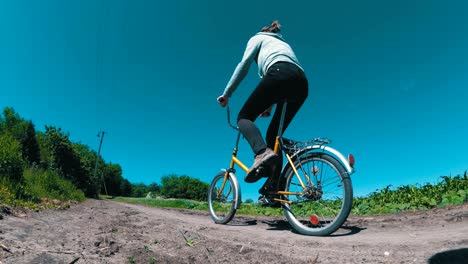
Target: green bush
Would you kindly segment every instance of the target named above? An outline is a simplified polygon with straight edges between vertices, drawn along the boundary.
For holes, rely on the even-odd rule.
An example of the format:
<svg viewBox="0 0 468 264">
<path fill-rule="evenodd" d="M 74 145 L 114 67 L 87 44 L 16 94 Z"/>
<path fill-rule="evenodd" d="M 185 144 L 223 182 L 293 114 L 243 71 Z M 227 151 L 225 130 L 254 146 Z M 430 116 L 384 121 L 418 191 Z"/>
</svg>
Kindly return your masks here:
<svg viewBox="0 0 468 264">
<path fill-rule="evenodd" d="M 54 126 L 45 126 L 45 132 L 36 131 L 33 122 L 25 120 L 17 114 L 13 108 L 6 107 L 0 115 L 0 186 L 3 192 L 0 194 L 2 201 L 11 200 L 16 203 L 44 196 L 48 198 L 57 197 L 67 197 L 62 192 L 66 190 L 72 190 L 69 183 L 64 183 L 63 179 L 67 180 L 83 192 L 89 197 L 97 197 L 103 185 L 102 178 L 104 178 L 108 193 L 112 195 L 130 195 L 132 186 L 129 181 L 122 177 L 122 170 L 118 164 L 108 164 L 94 151 L 87 146 L 80 143 L 71 142 L 69 134 Z M 26 172 L 26 174 L 39 175 L 37 179 L 30 177 L 26 183 L 23 177 L 23 170 L 30 167 L 39 168 L 43 171 L 33 170 Z M 49 182 L 42 182 L 36 186 L 29 184 L 33 181 L 36 185 L 42 179 Z M 75 193 L 69 196 L 74 197 Z M 79 194 L 77 199 L 81 199 Z"/>
<path fill-rule="evenodd" d="M 70 181 L 66 180 L 60 176 L 55 172 L 51 170 L 46 170 L 34 168 L 30 168 L 25 170 L 24 174 L 24 178 L 25 184 L 24 191 L 25 195 L 34 201 L 38 201 L 45 198 L 52 199 L 56 199 L 64 201 L 70 200 L 75 201 L 83 201 L 85 197 L 83 192 L 75 187 Z"/>
<path fill-rule="evenodd" d="M 201 201 L 207 199 L 207 193 L 209 185 L 197 179 L 190 178 L 189 176 L 184 176 L 171 175 L 162 177 L 161 195 L 162 195 L 168 198 L 175 198 L 197 200 Z"/>
<path fill-rule="evenodd" d="M 21 146 L 19 142 L 13 138 L 10 134 L 6 133 L 7 134 L 0 134 L 0 178 L 6 178 L 12 181 L 16 182 L 20 181 L 23 173 L 24 160 L 23 160 L 21 152 Z"/>
<path fill-rule="evenodd" d="M 436 184 L 412 185 L 401 186 L 393 190 L 390 185 L 380 191 L 372 192 L 369 196 L 362 198 L 355 198 L 353 202 L 353 208 L 352 212 L 355 214 L 374 214 L 393 213 L 408 210 L 420 210 L 429 209 L 437 207 L 441 207 L 452 204 L 462 204 L 468 201 L 468 176 L 466 171 L 463 176 L 459 175 L 452 177 L 446 176 L 442 176 L 440 182 Z"/>
<path fill-rule="evenodd" d="M 7 179 L 5 178 L 4 178 L 0 180 L 0 205 L 5 205 L 9 206 L 13 205 L 14 202 L 16 197 L 15 196 L 15 195 L 11 190 L 10 184 L 9 184 Z"/>
</svg>

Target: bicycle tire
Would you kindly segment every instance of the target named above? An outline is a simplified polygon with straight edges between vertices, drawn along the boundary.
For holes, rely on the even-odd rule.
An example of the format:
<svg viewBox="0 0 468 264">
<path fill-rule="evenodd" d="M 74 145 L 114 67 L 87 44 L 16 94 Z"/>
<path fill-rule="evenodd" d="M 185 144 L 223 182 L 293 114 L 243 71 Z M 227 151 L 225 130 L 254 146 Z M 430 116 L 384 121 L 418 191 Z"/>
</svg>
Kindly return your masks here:
<svg viewBox="0 0 468 264">
<path fill-rule="evenodd" d="M 284 195 L 284 199 L 292 202 L 291 204 L 285 203 L 282 204 L 284 214 L 293 228 L 298 232 L 304 235 L 315 236 L 326 236 L 336 231 L 346 220 L 349 215 L 352 205 L 353 193 L 351 180 L 350 176 L 341 163 L 333 157 L 324 153 L 311 152 L 307 152 L 297 157 L 293 161 L 306 187 L 313 191 L 314 195 L 305 196 L 295 195 Z M 291 167 L 292 166 L 288 166 L 285 171 L 285 192 L 303 192 L 303 188 Z M 309 174 L 310 181 L 304 175 L 304 171 Z M 316 189 L 314 190 L 311 183 L 312 182 Z M 329 177 L 332 172 L 334 175 Z"/>
<path fill-rule="evenodd" d="M 229 175 L 224 187 L 223 192 L 219 194 L 218 191 L 221 187 L 224 180 L 225 172 L 222 172 L 215 176 L 211 183 L 208 193 L 208 207 L 210 215 L 214 222 L 218 224 L 225 224 L 232 220 L 237 210 L 236 206 L 236 202 L 238 198 L 239 192 L 236 185 L 233 181 L 231 175 Z"/>
</svg>

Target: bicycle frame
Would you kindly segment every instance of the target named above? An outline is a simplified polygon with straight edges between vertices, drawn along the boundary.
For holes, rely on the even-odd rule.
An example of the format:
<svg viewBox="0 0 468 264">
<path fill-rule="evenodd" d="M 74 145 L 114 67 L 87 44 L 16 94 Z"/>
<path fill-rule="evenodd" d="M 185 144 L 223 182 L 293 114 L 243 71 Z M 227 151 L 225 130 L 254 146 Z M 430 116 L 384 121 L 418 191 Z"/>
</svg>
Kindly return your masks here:
<svg viewBox="0 0 468 264">
<path fill-rule="evenodd" d="M 312 145 L 298 151 L 291 156 L 285 152 L 288 163 L 296 176 L 303 190 L 306 192 L 307 188 L 294 163 L 293 158 L 307 151 L 313 150 L 329 153 L 336 157 L 344 166 L 349 175 L 353 173 L 354 171 L 344 156 L 336 150 L 330 147 L 318 144 L 320 145 Z M 241 161 L 237 157 L 238 147 L 240 139 L 241 133 L 238 127 L 231 124 L 229 106 L 227 106 L 227 116 L 229 125 L 234 129 L 238 131 L 236 142 L 232 154 L 229 169 L 225 170 L 225 174 L 223 182 L 218 194 L 219 196 L 223 191 L 226 183 L 231 172 L 231 177 L 233 178 L 237 188 L 240 190 L 239 184 L 234 174 L 236 165 L 246 172 L 250 169 Z M 280 122 L 278 133 L 275 142 L 273 151 L 280 156 L 283 148 L 282 136 L 283 124 L 287 105 L 286 101 L 283 105 Z M 275 194 L 282 195 L 297 195 L 301 196 L 305 193 L 278 191 Z M 273 198 L 277 202 L 292 204 L 292 202 L 288 200 Z M 313 186 L 313 184 L 308 174 L 304 173 L 305 176 L 308 183 Z M 241 201 L 240 194 L 236 203 L 236 208 L 240 208 Z"/>
<path fill-rule="evenodd" d="M 241 133 L 238 127 L 231 124 L 229 106 L 227 106 L 227 112 L 228 124 L 234 129 L 238 131 L 238 135 L 237 136 L 235 146 L 231 158 L 229 169 L 226 170 L 222 186 L 218 192 L 220 195 L 224 190 L 225 184 L 228 179 L 230 173 L 235 173 L 235 169 L 234 166 L 237 165 L 246 172 L 250 169 L 241 161 L 237 157 L 238 147 Z M 281 138 L 283 127 L 285 113 L 286 111 L 287 104 L 286 101 L 283 105 L 278 134 L 275 140 L 274 148 L 273 150 L 276 154 L 281 155 Z M 306 188 L 301 179 L 294 164 L 288 154 L 286 154 L 289 163 L 295 172 L 305 191 Z M 236 207 L 237 209 L 240 205 L 241 201 L 239 196 Z M 278 194 L 295 194 L 297 193 L 283 192 L 278 192 Z M 289 202 L 289 201 L 277 199 L 278 201 L 283 202 Z M 235 183 L 236 185 L 238 183 L 236 178 Z M 236 187 L 240 189 L 239 185 Z"/>
<path fill-rule="evenodd" d="M 248 172 L 249 168 L 237 158 L 238 145 L 240 140 L 240 137 L 241 133 L 238 127 L 232 124 L 231 125 L 229 105 L 228 107 L 227 105 L 227 114 L 228 124 L 234 129 L 238 131 L 235 147 L 234 147 L 231 159 L 229 170 L 228 171 L 227 169 L 226 174 L 227 177 L 228 173 L 230 169 L 231 171 L 235 171 L 234 169 L 234 165 L 236 164 L 242 169 L 246 172 Z M 283 105 L 283 107 L 280 122 L 278 133 L 278 135 L 276 138 L 274 148 L 274 152 L 279 155 L 280 153 L 280 147 L 281 143 L 280 140 L 282 133 L 285 113 L 287 105 L 286 101 Z"/>
<path fill-rule="evenodd" d="M 351 176 L 354 171 L 354 157 L 350 153 L 347 159 L 338 151 L 328 146 L 330 140 L 323 138 L 317 138 L 306 141 L 296 141 L 282 137 L 283 125 L 287 106 L 286 102 L 279 104 L 276 110 L 276 117 L 280 117 L 279 129 L 273 146 L 268 146 L 281 157 L 286 157 L 283 163 L 263 168 L 263 171 L 253 172 L 263 174 L 254 176 L 269 176 L 259 191 L 262 195 L 258 202 L 263 206 L 282 207 L 285 216 L 293 229 L 304 235 L 318 236 L 329 235 L 342 226 L 351 212 L 353 195 Z M 237 209 L 240 209 L 242 203 L 240 183 L 235 173 L 238 166 L 245 172 L 249 172 L 249 168 L 237 157 L 241 133 L 238 127 L 231 124 L 229 107 L 227 108 L 228 122 L 231 127 L 238 131 L 237 137 L 228 168 L 224 169 L 213 178 L 208 193 L 208 210 L 213 221 L 218 224 L 226 224 L 233 219 Z"/>
</svg>

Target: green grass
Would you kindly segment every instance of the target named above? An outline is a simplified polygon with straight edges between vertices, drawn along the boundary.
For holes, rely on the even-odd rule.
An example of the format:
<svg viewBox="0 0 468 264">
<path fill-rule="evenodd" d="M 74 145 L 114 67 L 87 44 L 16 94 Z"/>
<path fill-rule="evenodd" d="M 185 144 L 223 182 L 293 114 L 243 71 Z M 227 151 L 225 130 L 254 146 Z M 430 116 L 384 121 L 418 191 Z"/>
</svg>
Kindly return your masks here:
<svg viewBox="0 0 468 264">
<path fill-rule="evenodd" d="M 441 181 L 435 184 L 413 185 L 402 186 L 395 188 L 388 186 L 382 190 L 378 190 L 365 197 L 355 197 L 353 201 L 352 214 L 361 215 L 393 213 L 410 210 L 422 210 L 451 205 L 460 205 L 468 202 L 468 177 L 466 171 L 463 176 L 459 175 L 452 177 L 445 176 L 441 177 Z M 84 194 L 69 182 L 52 171 L 30 168 L 24 170 L 23 179 L 20 183 L 11 183 L 4 178 L 0 178 L 0 204 L 10 206 L 20 206 L 34 209 L 39 207 L 53 207 L 54 203 L 47 202 L 52 200 L 65 201 L 83 201 L 85 198 Z M 198 201 L 183 199 L 156 199 L 119 197 L 101 196 L 101 198 L 130 203 L 141 204 L 149 206 L 207 211 L 209 206 L 206 201 Z M 279 216 L 283 214 L 282 209 L 278 208 L 262 207 L 249 201 L 242 204 L 241 208 L 236 213 L 240 215 L 254 215 Z M 300 204 L 299 207 L 304 211 L 327 214 L 314 204 Z M 227 211 L 229 205 L 219 205 L 225 206 Z"/>
<path fill-rule="evenodd" d="M 152 199 L 143 198 L 117 197 L 113 198 L 113 200 L 117 201 L 150 206 L 166 208 L 172 208 L 187 209 L 203 211 L 208 211 L 208 203 L 205 201 L 198 201 L 182 199 L 162 199 L 150 198 Z M 266 215 L 270 216 L 277 215 L 282 215 L 282 210 L 277 208 L 261 207 L 256 204 L 252 203 L 243 203 L 241 207 L 237 212 L 237 214 L 250 215 Z M 227 208 L 230 205 L 222 205 Z"/>
<path fill-rule="evenodd" d="M 72 183 L 62 178 L 56 173 L 52 171 L 33 168 L 28 168 L 23 171 L 23 176 L 19 182 L 12 182 L 5 178 L 0 178 L 0 204 L 13 207 L 23 207 L 33 209 L 37 209 L 41 207 L 57 207 L 62 206 L 64 202 L 74 201 L 78 202 L 86 200 L 83 192 L 75 187 Z"/>
<path fill-rule="evenodd" d="M 141 204 L 149 206 L 168 208 L 194 209 L 195 210 L 203 210 L 207 209 L 207 202 L 202 202 L 190 200 L 182 199 L 162 199 L 150 198 L 152 199 L 144 198 L 120 197 L 116 197 L 112 200 L 118 201 L 137 204 Z"/>
<path fill-rule="evenodd" d="M 393 189 L 389 186 L 381 190 L 379 190 L 365 197 L 358 197 L 354 198 L 353 203 L 352 214 L 359 215 L 363 215 L 393 213 L 410 210 L 422 210 L 451 205 L 460 205 L 468 202 L 468 177 L 466 172 L 463 176 L 458 175 L 454 177 L 443 176 L 441 181 L 436 184 L 414 185 L 409 185 L 403 186 Z M 131 203 L 142 204 L 150 206 L 176 208 L 197 210 L 204 211 L 208 210 L 207 202 L 179 199 L 157 199 L 116 197 L 114 200 Z M 254 215 L 277 216 L 283 215 L 282 209 L 278 208 L 262 207 L 254 203 L 243 203 L 237 214 L 246 215 Z M 312 204 L 300 204 L 299 207 L 304 211 L 313 211 L 319 214 L 328 214 L 314 203 Z M 230 204 L 218 205 L 223 206 L 227 212 Z M 326 203 L 322 200 L 321 203 Z"/>
<path fill-rule="evenodd" d="M 63 201 L 69 200 L 78 201 L 83 201 L 85 198 L 84 193 L 76 188 L 72 183 L 64 179 L 53 171 L 48 170 L 34 169 L 31 168 L 24 171 L 23 175 L 25 182 L 24 193 L 32 199 L 39 200 L 42 198 L 55 199 Z"/>
</svg>

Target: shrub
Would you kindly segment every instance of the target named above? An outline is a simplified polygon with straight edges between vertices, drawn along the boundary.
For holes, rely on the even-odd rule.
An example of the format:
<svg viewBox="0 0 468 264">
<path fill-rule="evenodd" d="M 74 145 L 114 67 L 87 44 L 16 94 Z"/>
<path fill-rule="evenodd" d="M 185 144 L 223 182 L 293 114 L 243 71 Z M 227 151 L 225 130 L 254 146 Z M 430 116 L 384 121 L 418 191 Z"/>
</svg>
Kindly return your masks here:
<svg viewBox="0 0 468 264">
<path fill-rule="evenodd" d="M 11 206 L 13 203 L 15 199 L 15 196 L 11 191 L 8 184 L 6 179 L 2 179 L 0 182 L 0 206 L 3 205 Z"/>
<path fill-rule="evenodd" d="M 34 168 L 30 168 L 25 170 L 24 177 L 25 182 L 24 193 L 34 201 L 38 201 L 43 198 L 56 199 L 64 201 L 68 200 L 79 201 L 83 201 L 85 197 L 83 192 L 75 187 L 70 181 L 66 180 L 60 176 L 55 172 L 51 170 L 46 170 Z"/>
<path fill-rule="evenodd" d="M 429 209 L 437 207 L 442 207 L 451 204 L 462 204 L 468 201 L 468 176 L 466 171 L 463 176 L 459 175 L 453 177 L 445 176 L 440 177 L 442 180 L 436 184 L 427 183 L 423 185 L 407 185 L 398 187 L 393 189 L 389 186 L 379 191 L 373 192 L 369 196 L 362 198 L 355 198 L 353 201 L 353 213 L 358 214 L 372 214 L 393 213 L 408 210 L 418 210 Z"/>
<path fill-rule="evenodd" d="M 19 142 L 13 138 L 10 134 L 6 133 L 7 134 L 0 134 L 0 178 L 6 178 L 10 180 L 15 182 L 19 182 L 22 176 L 24 163 L 21 152 L 21 146 Z"/>
<path fill-rule="evenodd" d="M 207 192 L 209 185 L 197 179 L 190 178 L 189 176 L 184 176 L 171 175 L 162 177 L 161 195 L 162 195 L 168 198 L 176 198 L 197 200 L 201 201 L 207 199 Z"/>
</svg>

